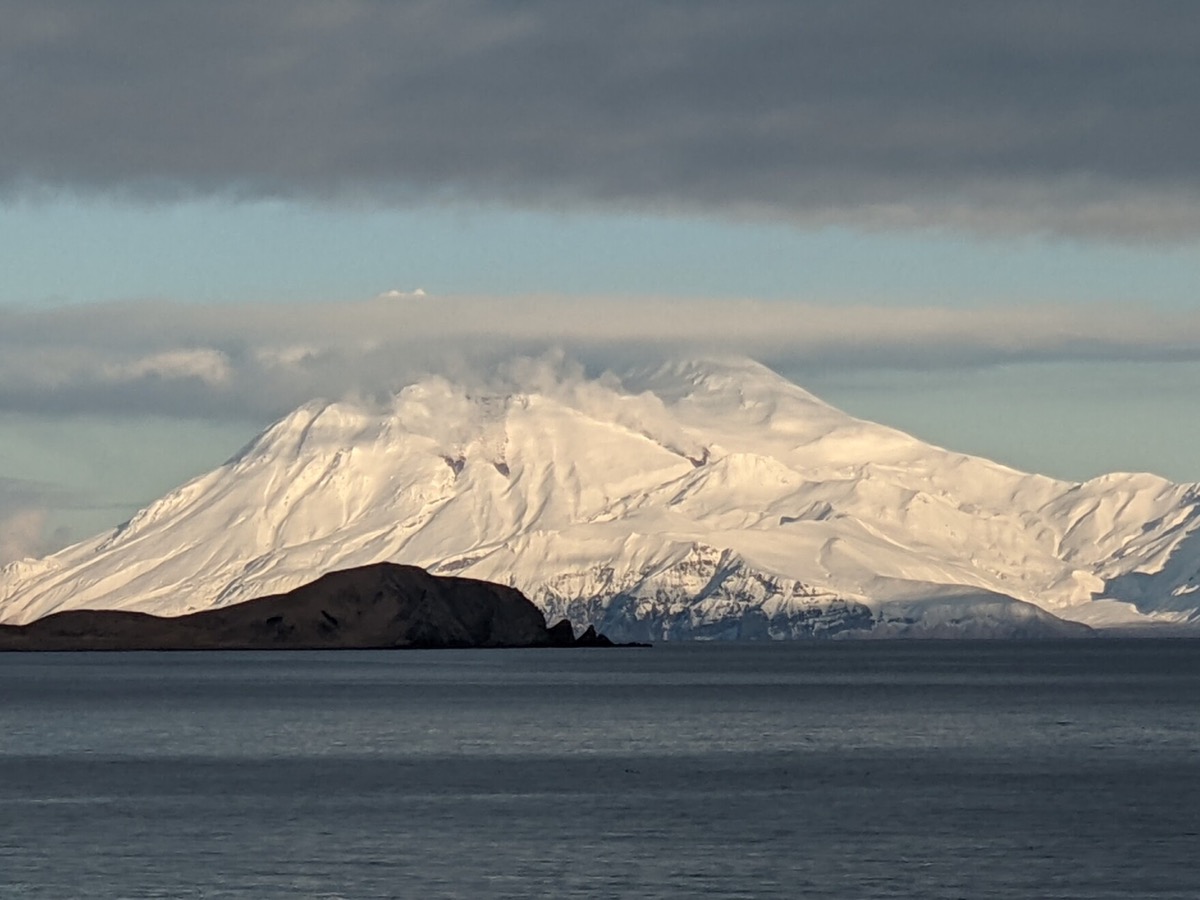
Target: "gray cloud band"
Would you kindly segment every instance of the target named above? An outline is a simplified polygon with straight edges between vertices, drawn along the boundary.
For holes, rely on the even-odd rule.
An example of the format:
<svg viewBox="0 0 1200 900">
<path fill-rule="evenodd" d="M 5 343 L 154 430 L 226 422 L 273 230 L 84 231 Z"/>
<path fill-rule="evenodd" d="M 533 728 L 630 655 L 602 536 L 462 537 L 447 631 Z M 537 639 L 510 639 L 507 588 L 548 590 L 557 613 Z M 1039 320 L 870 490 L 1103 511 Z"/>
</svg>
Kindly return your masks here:
<svg viewBox="0 0 1200 900">
<path fill-rule="evenodd" d="M 0 187 L 11 193 L 62 188 L 127 192 L 152 197 L 194 192 L 398 203 L 432 199 L 674 210 L 886 227 L 941 225 L 1004 232 L 1042 230 L 1150 239 L 1200 234 L 1200 54 L 1200 17 L 1193 2 L 906 2 L 550 2 L 262 2 L 160 3 L 135 0 L 0 0 L 0 119 L 3 123 Z"/>
<path fill-rule="evenodd" d="M 1075 307 L 981 309 L 836 307 L 797 303 L 668 299 L 429 297 L 406 296 L 355 303 L 288 305 L 207 306 L 160 303 L 96 304 L 39 311 L 0 311 L 0 411 L 160 413 L 188 417 L 227 418 L 276 416 L 312 398 L 390 392 L 426 373 L 485 376 L 512 355 L 540 355 L 557 347 L 595 372 L 667 356 L 744 354 L 792 374 L 887 367 L 927 370 L 1017 362 L 1080 360 L 1200 360 L 1200 325 L 1190 318 Z"/>
</svg>

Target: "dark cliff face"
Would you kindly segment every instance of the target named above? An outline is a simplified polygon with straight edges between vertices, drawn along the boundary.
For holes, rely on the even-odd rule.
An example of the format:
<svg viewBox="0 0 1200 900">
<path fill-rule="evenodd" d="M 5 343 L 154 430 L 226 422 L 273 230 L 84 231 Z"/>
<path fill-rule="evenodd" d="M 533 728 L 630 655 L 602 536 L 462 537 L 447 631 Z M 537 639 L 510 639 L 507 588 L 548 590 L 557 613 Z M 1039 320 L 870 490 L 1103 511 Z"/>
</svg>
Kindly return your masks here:
<svg viewBox="0 0 1200 900">
<path fill-rule="evenodd" d="M 24 626 L 0 626 L 0 650 L 76 650 L 333 649 L 575 646 L 569 628 L 547 629 L 542 612 L 517 589 L 473 579 L 434 576 L 417 567 L 384 563 L 330 573 L 293 591 L 171 619 L 121 611 L 71 611 L 51 615 Z"/>
</svg>

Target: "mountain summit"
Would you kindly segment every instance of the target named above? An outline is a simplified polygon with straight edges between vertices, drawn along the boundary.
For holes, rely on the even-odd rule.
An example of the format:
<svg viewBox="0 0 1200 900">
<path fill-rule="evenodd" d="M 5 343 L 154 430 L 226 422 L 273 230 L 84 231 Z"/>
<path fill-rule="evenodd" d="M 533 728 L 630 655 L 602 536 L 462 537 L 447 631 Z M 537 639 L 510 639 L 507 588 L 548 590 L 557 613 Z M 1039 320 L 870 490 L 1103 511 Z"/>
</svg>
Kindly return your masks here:
<svg viewBox="0 0 1200 900">
<path fill-rule="evenodd" d="M 40 560 L 13 562 L 0 573 L 0 621 L 18 625 L 66 609 L 121 609 L 176 616 L 288 591 L 326 572 L 389 561 L 516 586 L 554 619 L 593 625 L 619 640 L 888 634 L 1047 635 L 1142 622 L 1200 623 L 1200 484 L 1177 485 L 1151 475 L 1121 473 L 1074 484 L 1021 473 L 988 461 L 930 446 L 898 431 L 847 416 L 757 363 L 738 361 L 680 363 L 593 379 L 534 363 L 517 364 L 501 386 L 475 387 L 430 376 L 382 403 L 307 403 L 268 429 L 225 465 L 174 490 L 114 530 Z"/>
</svg>

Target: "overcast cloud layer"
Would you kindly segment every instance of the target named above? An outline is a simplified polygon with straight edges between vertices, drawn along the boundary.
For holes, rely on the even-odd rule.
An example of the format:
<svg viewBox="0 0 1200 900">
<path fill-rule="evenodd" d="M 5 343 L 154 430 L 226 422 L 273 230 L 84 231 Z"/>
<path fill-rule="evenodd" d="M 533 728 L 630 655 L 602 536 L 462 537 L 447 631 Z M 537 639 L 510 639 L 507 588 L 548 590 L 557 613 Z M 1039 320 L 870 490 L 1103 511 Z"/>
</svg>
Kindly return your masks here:
<svg viewBox="0 0 1200 900">
<path fill-rule="evenodd" d="M 364 303 L 288 305 L 284 315 L 278 305 L 92 304 L 43 310 L 0 310 L 0 411 L 144 413 L 220 419 L 273 417 L 313 398 L 395 390 L 429 371 L 461 376 L 485 375 L 512 355 L 540 355 L 555 347 L 597 372 L 666 357 L 740 354 L 756 358 L 803 380 L 804 371 L 890 367 L 924 370 L 1031 361 L 1096 360 L 1192 360 L 1200 358 L 1200 320 L 1082 307 L 1034 307 L 970 310 L 815 306 L 810 304 L 692 299 L 420 297 L 393 293 Z"/>
<path fill-rule="evenodd" d="M 176 2 L 0 0 L 0 188 L 13 196 L 63 188 L 125 192 L 152 198 L 197 193 L 392 202 L 446 198 L 531 205 L 620 207 L 882 226 L 945 225 L 989 232 L 1052 231 L 1143 239 L 1195 237 L 1200 225 L 1200 10 L 1194 2 L 1109 2 L 1102 0 L 983 3 L 830 0 L 826 2 L 468 2 Z"/>
</svg>

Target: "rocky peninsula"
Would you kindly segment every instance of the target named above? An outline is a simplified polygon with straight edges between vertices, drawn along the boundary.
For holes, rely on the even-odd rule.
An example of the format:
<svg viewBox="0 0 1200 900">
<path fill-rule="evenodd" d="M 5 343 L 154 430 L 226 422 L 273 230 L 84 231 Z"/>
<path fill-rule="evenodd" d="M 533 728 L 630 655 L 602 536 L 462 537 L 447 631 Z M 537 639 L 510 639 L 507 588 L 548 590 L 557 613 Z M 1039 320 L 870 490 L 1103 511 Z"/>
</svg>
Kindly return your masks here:
<svg viewBox="0 0 1200 900">
<path fill-rule="evenodd" d="M 0 650 L 16 651 L 149 650 L 261 650 L 548 647 L 612 646 L 612 642 L 590 628 L 577 638 L 567 620 L 547 628 L 543 613 L 518 589 L 470 578 L 435 576 L 418 567 L 384 563 L 331 572 L 289 592 L 177 617 L 111 610 L 72 610 L 55 613 L 22 626 L 0 625 Z"/>
</svg>

